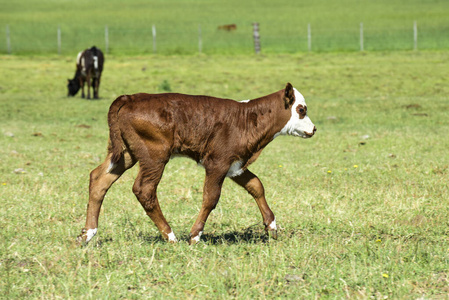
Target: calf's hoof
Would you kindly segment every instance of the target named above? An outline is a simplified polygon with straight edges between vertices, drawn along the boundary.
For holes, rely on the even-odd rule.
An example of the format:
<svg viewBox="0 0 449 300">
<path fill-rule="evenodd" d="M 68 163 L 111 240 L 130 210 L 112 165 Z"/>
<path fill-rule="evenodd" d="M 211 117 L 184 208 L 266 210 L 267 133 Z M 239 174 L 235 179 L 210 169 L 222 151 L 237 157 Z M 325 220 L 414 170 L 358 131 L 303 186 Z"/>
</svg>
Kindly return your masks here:
<svg viewBox="0 0 449 300">
<path fill-rule="evenodd" d="M 266 225 L 265 229 L 269 237 L 274 238 L 272 239 L 277 239 L 278 236 L 277 231 L 276 219 L 274 219 L 270 224 Z"/>
<path fill-rule="evenodd" d="M 76 241 L 79 246 L 85 246 L 87 243 L 87 229 L 83 228 L 80 235 L 76 238 Z"/>
<path fill-rule="evenodd" d="M 278 236 L 277 230 L 268 230 L 267 232 L 268 236 L 276 240 L 277 240 Z"/>
<path fill-rule="evenodd" d="M 97 231 L 97 229 L 89 229 L 83 228 L 80 235 L 77 238 L 77 242 L 84 246 L 96 235 Z"/>
<path fill-rule="evenodd" d="M 190 243 L 190 245 L 194 245 L 200 242 L 200 238 L 202 234 L 202 231 L 197 234 L 199 235 L 194 236 L 190 235 L 189 245 Z"/>
<path fill-rule="evenodd" d="M 178 242 L 178 241 L 174 233 L 173 232 L 172 230 L 170 233 L 166 234 L 167 233 L 162 233 L 163 238 L 168 242 L 173 244 Z"/>
</svg>

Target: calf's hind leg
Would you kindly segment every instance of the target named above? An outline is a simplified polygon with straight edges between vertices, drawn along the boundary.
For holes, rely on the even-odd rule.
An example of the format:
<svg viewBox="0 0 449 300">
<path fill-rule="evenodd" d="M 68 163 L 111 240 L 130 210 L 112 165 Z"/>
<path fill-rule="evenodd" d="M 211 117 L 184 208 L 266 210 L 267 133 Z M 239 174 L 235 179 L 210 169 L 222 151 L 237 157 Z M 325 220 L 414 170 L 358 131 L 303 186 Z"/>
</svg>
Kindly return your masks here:
<svg viewBox="0 0 449 300">
<path fill-rule="evenodd" d="M 133 187 L 133 191 L 146 213 L 151 219 L 157 227 L 164 239 L 168 240 L 170 242 L 177 242 L 177 239 L 165 218 L 160 207 L 157 195 L 157 187 L 161 179 L 165 166 L 165 162 L 154 162 L 141 163 L 140 170 Z"/>
<path fill-rule="evenodd" d="M 82 233 L 78 236 L 77 241 L 81 243 L 88 243 L 97 232 L 100 209 L 106 193 L 113 183 L 128 169 L 132 167 L 135 163 L 134 159 L 130 156 L 128 152 L 124 152 L 118 163 L 114 164 L 114 168 L 111 168 L 111 153 L 108 154 L 106 160 L 90 173 L 89 196 L 89 200 L 87 208 L 87 214 L 85 227 L 82 229 Z"/>
<path fill-rule="evenodd" d="M 264 222 L 266 232 L 270 234 L 274 239 L 277 239 L 277 228 L 274 215 L 266 202 L 264 188 L 261 182 L 257 176 L 248 170 L 246 170 L 240 175 L 232 178 L 232 180 L 244 188 L 250 194 L 251 194 L 256 201 L 263 218 L 263 224 Z"/>
</svg>

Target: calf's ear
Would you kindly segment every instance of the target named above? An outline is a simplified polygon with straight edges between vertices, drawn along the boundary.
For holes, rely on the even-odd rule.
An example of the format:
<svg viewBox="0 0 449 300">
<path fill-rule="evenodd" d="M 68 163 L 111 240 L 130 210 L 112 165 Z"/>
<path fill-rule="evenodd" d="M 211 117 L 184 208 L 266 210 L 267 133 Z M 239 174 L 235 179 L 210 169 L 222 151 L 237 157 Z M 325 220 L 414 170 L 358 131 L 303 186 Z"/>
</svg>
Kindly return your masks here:
<svg viewBox="0 0 449 300">
<path fill-rule="evenodd" d="M 291 83 L 287 83 L 284 92 L 284 100 L 286 108 L 287 108 L 293 104 L 295 100 L 293 86 L 292 87 Z"/>
</svg>

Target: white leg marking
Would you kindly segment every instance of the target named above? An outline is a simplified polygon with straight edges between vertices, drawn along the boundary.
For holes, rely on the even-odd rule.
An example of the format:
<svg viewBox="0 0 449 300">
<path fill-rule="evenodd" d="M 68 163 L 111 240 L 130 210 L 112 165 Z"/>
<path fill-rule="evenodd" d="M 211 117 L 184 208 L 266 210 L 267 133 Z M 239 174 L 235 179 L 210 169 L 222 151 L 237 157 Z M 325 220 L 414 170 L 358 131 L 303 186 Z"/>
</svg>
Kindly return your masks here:
<svg viewBox="0 0 449 300">
<path fill-rule="evenodd" d="M 90 241 L 96 234 L 97 232 L 97 228 L 93 229 L 88 229 L 86 233 L 86 243 Z"/>
<path fill-rule="evenodd" d="M 172 230 L 168 235 L 168 238 L 169 242 L 177 242 L 177 239 L 174 233 L 173 232 Z"/>
<path fill-rule="evenodd" d="M 269 229 L 273 230 L 277 230 L 276 221 L 276 219 L 274 219 L 268 227 L 269 227 Z"/>
<path fill-rule="evenodd" d="M 241 175 L 244 171 L 245 170 L 241 169 L 242 165 L 243 165 L 242 161 L 237 161 L 233 163 L 232 164 L 228 171 L 226 175 L 228 177 L 233 177 Z"/>
<path fill-rule="evenodd" d="M 203 232 L 201 230 L 198 235 L 195 237 L 191 239 L 194 240 L 197 244 L 200 240 L 200 238 Z"/>
<path fill-rule="evenodd" d="M 107 173 L 109 173 L 115 168 L 115 164 L 111 162 L 109 165 L 108 170 L 107 168 Z"/>
</svg>

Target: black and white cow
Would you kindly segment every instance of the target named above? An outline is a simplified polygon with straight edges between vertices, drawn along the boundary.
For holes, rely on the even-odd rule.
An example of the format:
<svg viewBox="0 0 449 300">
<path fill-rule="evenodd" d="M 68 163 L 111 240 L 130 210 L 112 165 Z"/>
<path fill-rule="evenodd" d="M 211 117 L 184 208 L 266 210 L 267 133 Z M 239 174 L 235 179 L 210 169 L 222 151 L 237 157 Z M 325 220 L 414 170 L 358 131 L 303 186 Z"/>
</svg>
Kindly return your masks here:
<svg viewBox="0 0 449 300">
<path fill-rule="evenodd" d="M 93 46 L 92 48 L 84 50 L 78 54 L 76 64 L 76 70 L 75 75 L 73 79 L 68 79 L 68 96 L 75 96 L 81 87 L 82 89 L 82 98 L 85 98 L 84 88 L 84 84 L 87 83 L 87 99 L 90 99 L 90 88 L 92 85 L 94 96 L 93 94 L 93 98 L 98 99 L 99 97 L 98 93 L 99 89 L 100 81 L 103 68 L 104 60 L 104 56 L 101 50 Z"/>
</svg>

